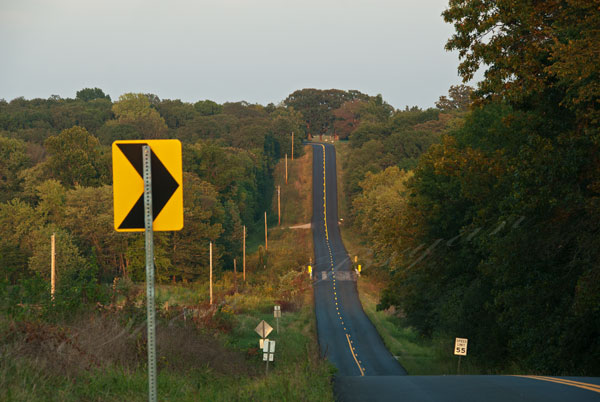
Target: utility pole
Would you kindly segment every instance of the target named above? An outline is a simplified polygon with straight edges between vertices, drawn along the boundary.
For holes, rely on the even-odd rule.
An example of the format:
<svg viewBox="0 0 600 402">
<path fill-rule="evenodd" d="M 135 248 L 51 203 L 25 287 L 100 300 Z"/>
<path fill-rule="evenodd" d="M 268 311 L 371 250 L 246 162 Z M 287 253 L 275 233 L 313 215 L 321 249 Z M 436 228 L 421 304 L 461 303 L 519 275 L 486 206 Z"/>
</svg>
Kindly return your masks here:
<svg viewBox="0 0 600 402">
<path fill-rule="evenodd" d="M 51 237 L 51 299 L 54 300 L 55 288 L 56 273 L 55 270 L 55 255 L 56 257 L 55 248 L 55 234 L 53 233 Z"/>
<path fill-rule="evenodd" d="M 287 152 L 285 155 L 285 182 L 287 185 L 288 181 L 288 165 L 287 161 L 288 157 Z"/>
<path fill-rule="evenodd" d="M 244 224 L 243 229 L 243 280 L 245 283 L 246 279 L 246 228 Z"/>
<path fill-rule="evenodd" d="M 294 158 L 294 132 L 292 132 L 292 140 L 291 155 L 291 159 L 293 162 Z"/>
<path fill-rule="evenodd" d="M 281 210 L 280 201 L 281 195 L 280 197 L 281 189 L 279 184 L 278 189 L 278 224 L 279 226 L 281 223 Z"/>
<path fill-rule="evenodd" d="M 209 262 L 210 268 L 209 280 L 210 282 L 209 288 L 210 298 L 210 302 L 211 306 L 213 303 L 213 299 L 212 280 L 212 242 L 210 242 L 210 247 L 209 245 L 210 251 L 209 250 L 210 256 L 210 264 Z"/>
<path fill-rule="evenodd" d="M 269 250 L 268 249 L 268 245 L 267 226 L 267 215 L 266 210 L 264 214 L 265 224 L 265 251 Z"/>
</svg>

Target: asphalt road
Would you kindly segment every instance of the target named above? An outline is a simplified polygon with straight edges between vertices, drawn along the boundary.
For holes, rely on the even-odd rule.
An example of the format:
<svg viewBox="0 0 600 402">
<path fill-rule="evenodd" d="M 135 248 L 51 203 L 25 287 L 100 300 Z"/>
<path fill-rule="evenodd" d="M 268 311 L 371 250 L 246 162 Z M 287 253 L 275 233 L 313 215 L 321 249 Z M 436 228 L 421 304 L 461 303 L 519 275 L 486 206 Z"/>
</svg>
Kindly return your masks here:
<svg viewBox="0 0 600 402">
<path fill-rule="evenodd" d="M 338 225 L 336 163 L 334 146 L 318 144 L 313 146 L 313 216 L 312 221 L 315 256 L 315 266 L 313 271 L 316 314 L 319 341 L 322 353 L 339 369 L 338 374 L 342 376 L 383 376 L 406 375 L 406 372 L 385 347 L 378 333 L 364 312 L 358 298 L 355 278 L 351 262 L 341 239 Z"/>
<path fill-rule="evenodd" d="M 550 402 L 557 401 L 600 401 L 600 378 L 491 376 L 407 376 L 405 370 L 387 350 L 376 330 L 364 312 L 358 298 L 355 275 L 352 270 L 352 265 L 341 238 L 338 224 L 336 163 L 334 146 L 327 144 L 313 144 L 313 212 L 312 225 L 315 255 L 313 275 L 318 338 L 322 355 L 329 359 L 338 369 L 335 381 L 336 399 L 343 401 L 458 401 L 462 402 L 497 401 Z"/>
</svg>

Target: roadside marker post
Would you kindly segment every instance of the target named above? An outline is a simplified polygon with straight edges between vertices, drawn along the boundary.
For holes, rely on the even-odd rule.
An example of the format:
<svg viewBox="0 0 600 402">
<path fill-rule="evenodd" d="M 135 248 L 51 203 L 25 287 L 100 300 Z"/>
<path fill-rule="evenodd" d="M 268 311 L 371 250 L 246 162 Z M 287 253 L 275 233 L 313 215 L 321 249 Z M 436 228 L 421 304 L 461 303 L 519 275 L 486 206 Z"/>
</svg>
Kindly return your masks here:
<svg viewBox="0 0 600 402">
<path fill-rule="evenodd" d="M 457 369 L 457 374 L 460 374 L 460 369 L 461 357 L 467 355 L 467 349 L 468 339 L 464 338 L 455 338 L 454 355 L 458 355 L 459 357 Z"/>
<path fill-rule="evenodd" d="M 274 305 L 274 316 L 276 319 L 276 331 L 278 334 L 279 330 L 279 319 L 281 316 L 281 311 L 280 306 L 276 305 L 275 307 Z"/>
<path fill-rule="evenodd" d="M 51 300 L 54 301 L 55 295 L 56 271 L 55 262 L 56 257 L 55 240 L 55 236 L 54 232 L 51 236 Z"/>
<path fill-rule="evenodd" d="M 114 213 L 114 229 L 119 232 L 145 232 L 146 273 L 148 378 L 148 401 L 157 402 L 157 370 L 156 365 L 154 248 L 153 231 L 174 231 L 181 230 L 183 226 L 183 204 L 181 143 L 177 140 L 135 140 L 131 141 L 115 141 L 112 145 Z"/>
<path fill-rule="evenodd" d="M 210 305 L 214 304 L 213 303 L 213 298 L 212 279 L 212 242 L 210 242 L 209 245 L 209 293 Z"/>
<path fill-rule="evenodd" d="M 281 186 L 279 186 L 277 187 L 278 203 L 278 226 L 282 225 L 281 224 Z"/>
<path fill-rule="evenodd" d="M 236 294 L 238 289 L 237 284 L 237 273 L 236 258 L 234 258 L 234 287 Z"/>
</svg>

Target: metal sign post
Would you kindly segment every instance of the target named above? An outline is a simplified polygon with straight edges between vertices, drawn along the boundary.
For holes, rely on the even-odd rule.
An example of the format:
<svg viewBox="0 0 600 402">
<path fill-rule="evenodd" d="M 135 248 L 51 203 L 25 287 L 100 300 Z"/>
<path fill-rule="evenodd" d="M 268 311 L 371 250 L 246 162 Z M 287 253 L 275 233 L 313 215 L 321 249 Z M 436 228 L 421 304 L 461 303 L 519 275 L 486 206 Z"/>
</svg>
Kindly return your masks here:
<svg viewBox="0 0 600 402">
<path fill-rule="evenodd" d="M 179 140 L 119 140 L 112 143 L 114 215 L 114 227 L 117 232 L 145 232 L 147 327 L 148 372 L 149 401 L 153 402 L 157 400 L 157 383 L 155 321 L 154 246 L 153 231 L 177 231 L 183 228 L 183 184 L 181 145 Z"/>
<path fill-rule="evenodd" d="M 51 237 L 51 300 L 54 301 L 55 294 L 56 272 L 55 261 L 56 257 L 55 240 L 55 234 L 53 233 Z"/>
<path fill-rule="evenodd" d="M 147 344 L 148 356 L 149 402 L 157 402 L 156 365 L 155 324 L 155 306 L 154 283 L 154 255 L 153 232 L 152 182 L 151 159 L 151 151 L 150 146 L 144 145 L 142 149 L 143 157 L 144 202 L 145 240 L 146 262 L 147 308 Z"/>
</svg>

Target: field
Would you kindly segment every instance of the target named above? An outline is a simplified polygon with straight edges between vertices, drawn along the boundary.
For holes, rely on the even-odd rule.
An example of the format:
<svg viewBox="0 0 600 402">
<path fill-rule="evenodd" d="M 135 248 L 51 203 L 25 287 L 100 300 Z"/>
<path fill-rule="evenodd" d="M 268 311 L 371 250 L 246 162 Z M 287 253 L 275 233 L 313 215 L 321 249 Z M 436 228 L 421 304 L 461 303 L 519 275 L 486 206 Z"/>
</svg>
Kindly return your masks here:
<svg viewBox="0 0 600 402">
<path fill-rule="evenodd" d="M 248 255 L 246 281 L 242 278 L 240 263 L 237 275 L 230 271 L 221 272 L 214 284 L 214 304 L 209 304 L 208 283 L 195 283 L 157 286 L 157 331 L 158 399 L 183 401 L 286 400 L 319 401 L 333 400 L 331 381 L 335 368 L 319 357 L 311 287 L 305 267 L 312 253 L 312 238 L 309 230 L 289 230 L 288 226 L 309 222 L 312 212 L 310 208 L 312 152 L 289 163 L 289 182 L 285 186 L 283 163 L 276 168 L 276 183 L 282 186 L 282 226 L 269 228 L 268 253 L 256 251 Z M 147 360 L 145 314 L 145 285 L 120 278 L 112 289 L 113 301 L 78 314 L 58 316 L 24 304 L 18 312 L 3 312 L 0 316 L 0 400 L 15 401 L 123 401 L 147 400 Z M 274 330 L 268 338 L 276 341 L 276 354 L 267 376 L 254 327 L 263 319 L 276 328 L 273 305 L 280 305 L 282 312 L 278 333 Z M 273 214 L 278 213 L 275 199 Z"/>
</svg>

